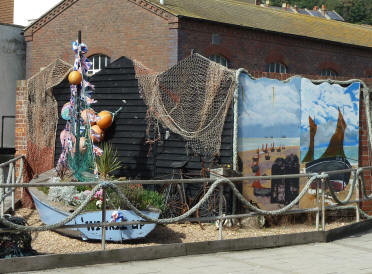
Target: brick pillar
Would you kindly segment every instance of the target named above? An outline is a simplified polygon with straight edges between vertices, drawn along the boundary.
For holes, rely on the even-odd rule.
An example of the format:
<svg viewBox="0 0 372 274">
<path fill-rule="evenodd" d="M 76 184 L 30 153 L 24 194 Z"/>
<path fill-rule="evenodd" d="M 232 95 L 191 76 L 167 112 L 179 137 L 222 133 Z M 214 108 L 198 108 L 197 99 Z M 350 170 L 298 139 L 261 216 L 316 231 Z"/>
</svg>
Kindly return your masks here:
<svg viewBox="0 0 372 274">
<path fill-rule="evenodd" d="M 13 24 L 14 10 L 14 0 L 0 0 L 0 23 Z"/>
<path fill-rule="evenodd" d="M 26 134 L 27 130 L 26 109 L 27 98 L 26 80 L 21 80 L 17 81 L 16 92 L 16 107 L 15 130 L 15 144 L 16 156 L 22 155 L 26 155 L 27 151 L 27 138 Z"/>
<path fill-rule="evenodd" d="M 17 81 L 16 92 L 16 107 L 15 130 L 15 157 L 22 155 L 27 156 L 27 121 L 26 117 L 27 105 L 27 85 L 25 80 Z M 29 207 L 29 208 L 33 207 L 33 202 L 31 197 L 27 191 L 23 191 L 22 203 L 24 207 Z M 24 174 L 23 178 L 24 182 L 28 182 L 32 178 L 30 174 L 28 165 L 26 160 L 24 164 Z M 16 164 L 17 171 L 19 167 L 19 163 Z"/>
</svg>

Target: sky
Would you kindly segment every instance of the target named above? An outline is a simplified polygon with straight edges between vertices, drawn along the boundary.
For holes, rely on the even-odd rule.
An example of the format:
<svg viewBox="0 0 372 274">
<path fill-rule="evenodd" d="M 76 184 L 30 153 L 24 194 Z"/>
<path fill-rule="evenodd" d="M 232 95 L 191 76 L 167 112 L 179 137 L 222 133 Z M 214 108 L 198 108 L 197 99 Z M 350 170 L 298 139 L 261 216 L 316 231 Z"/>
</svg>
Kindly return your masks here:
<svg viewBox="0 0 372 274">
<path fill-rule="evenodd" d="M 253 80 L 246 74 L 241 74 L 240 82 L 243 89 L 240 93 L 239 108 L 239 137 L 248 138 L 255 138 L 270 137 L 279 138 L 283 136 L 290 138 L 295 138 L 300 136 L 300 91 L 301 77 L 292 78 L 288 83 L 277 80 L 264 78 Z"/>
<path fill-rule="evenodd" d="M 309 126 L 308 117 L 311 116 L 317 125 L 317 132 L 315 138 L 315 146 L 323 147 L 327 147 L 330 139 L 335 131 L 338 118 L 338 109 L 339 107 L 347 126 L 345 132 L 344 146 L 353 146 L 358 145 L 359 127 L 359 95 L 360 83 L 355 83 L 345 88 L 344 88 L 339 85 L 332 85 L 328 83 L 323 83 L 319 85 L 312 84 L 310 80 L 303 78 L 301 85 L 301 140 L 301 147 L 304 148 L 308 147 L 309 139 Z"/>
<path fill-rule="evenodd" d="M 14 24 L 24 26 L 26 26 L 30 24 L 29 20 L 37 19 L 46 12 L 62 1 L 63 0 L 14 0 Z"/>
</svg>

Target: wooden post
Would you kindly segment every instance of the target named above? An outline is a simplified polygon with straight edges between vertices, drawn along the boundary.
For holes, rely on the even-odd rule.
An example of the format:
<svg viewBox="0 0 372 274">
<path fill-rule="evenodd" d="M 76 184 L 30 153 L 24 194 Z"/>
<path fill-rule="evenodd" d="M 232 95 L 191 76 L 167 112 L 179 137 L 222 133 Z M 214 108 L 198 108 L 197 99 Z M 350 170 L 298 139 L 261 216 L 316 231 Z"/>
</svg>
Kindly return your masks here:
<svg viewBox="0 0 372 274">
<path fill-rule="evenodd" d="M 75 150 L 75 156 L 73 157 L 78 157 L 78 160 L 77 158 L 76 162 L 80 162 L 80 156 L 79 158 L 80 153 L 80 104 L 81 88 L 81 84 L 77 85 L 76 100 L 75 108 L 76 114 L 76 124 L 75 133 L 76 137 Z M 81 30 L 79 30 L 78 33 L 78 47 L 81 43 Z M 80 56 L 80 51 L 78 50 L 79 58 Z"/>
<path fill-rule="evenodd" d="M 219 240 L 221 240 L 223 239 L 222 234 L 223 224 L 223 220 L 220 218 L 223 217 L 223 184 L 220 184 L 219 189 L 219 215 L 220 219 L 219 224 Z"/>
<path fill-rule="evenodd" d="M 319 222 L 320 214 L 319 197 L 319 181 L 320 180 L 316 179 L 316 205 L 317 209 L 316 214 L 316 230 L 319 231 Z"/>
<path fill-rule="evenodd" d="M 325 180 L 323 177 L 321 180 L 322 196 L 322 231 L 325 231 Z"/>
<path fill-rule="evenodd" d="M 11 198 L 11 204 L 12 210 L 14 213 L 15 209 L 15 188 L 12 187 L 11 190 L 12 191 Z M 11 183 L 12 185 L 15 184 L 15 167 L 16 167 L 15 163 L 11 163 L 12 167 L 11 179 Z"/>
<path fill-rule="evenodd" d="M 0 183 L 3 184 L 4 182 L 4 172 L 3 167 L 0 167 Z M 1 202 L 0 218 L 1 217 L 3 217 L 5 208 L 4 206 L 5 202 L 5 200 Z M 5 188 L 0 188 L 0 199 L 2 199 L 4 194 L 5 194 Z"/>
<path fill-rule="evenodd" d="M 360 198 L 359 181 L 359 177 L 357 173 L 357 171 L 355 171 L 354 175 L 355 177 L 353 179 L 357 180 L 356 181 L 355 187 L 356 193 L 356 200 L 359 200 Z M 355 204 L 356 210 L 356 222 L 359 222 L 360 220 L 359 203 L 360 202 L 356 202 Z M 355 178 L 356 176 L 357 178 Z"/>
<path fill-rule="evenodd" d="M 102 206 L 102 227 L 101 225 L 102 231 L 102 238 L 101 242 L 102 250 L 105 250 L 105 241 L 106 231 L 106 227 L 104 227 L 104 225 L 106 222 L 106 193 L 105 189 L 102 189 L 102 199 L 103 197 Z"/>
</svg>

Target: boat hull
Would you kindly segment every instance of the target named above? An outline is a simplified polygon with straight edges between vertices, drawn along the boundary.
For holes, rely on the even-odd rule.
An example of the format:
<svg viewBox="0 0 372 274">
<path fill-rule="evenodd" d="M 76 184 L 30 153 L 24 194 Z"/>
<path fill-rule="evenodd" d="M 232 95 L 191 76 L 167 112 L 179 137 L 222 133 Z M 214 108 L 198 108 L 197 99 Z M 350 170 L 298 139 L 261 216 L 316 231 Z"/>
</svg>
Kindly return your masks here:
<svg viewBox="0 0 372 274">
<path fill-rule="evenodd" d="M 338 170 L 351 169 L 352 167 L 348 160 L 345 158 L 332 157 L 324 158 L 315 160 L 306 164 L 306 173 L 317 173 L 321 174 L 322 172 L 333 171 Z M 334 174 L 329 175 L 329 180 L 334 191 L 342 191 L 346 186 L 349 182 L 351 176 L 351 172 L 344 173 Z M 312 188 L 316 188 L 316 183 L 312 184 Z"/>
<path fill-rule="evenodd" d="M 137 224 L 135 225 L 106 227 L 105 240 L 119 242 L 126 240 L 137 239 L 145 237 L 156 227 L 156 224 Z M 37 196 L 30 192 L 42 222 L 47 225 L 51 225 L 59 222 L 65 219 L 69 214 L 58 209 L 53 206 L 41 201 Z M 82 238 L 84 240 L 102 240 L 102 234 L 101 227 L 88 227 L 82 228 L 57 229 L 57 231 L 69 236 Z M 69 225 L 90 224 L 94 224 L 101 223 L 102 219 L 102 211 L 92 211 L 90 212 L 85 212 L 80 214 L 67 224 Z M 124 221 L 138 221 L 143 219 L 130 210 L 118 210 L 124 218 Z M 141 211 L 146 215 L 157 220 L 159 218 L 160 212 L 152 211 Z M 106 210 L 106 222 L 111 222 L 111 217 L 114 211 L 115 210 Z"/>
</svg>

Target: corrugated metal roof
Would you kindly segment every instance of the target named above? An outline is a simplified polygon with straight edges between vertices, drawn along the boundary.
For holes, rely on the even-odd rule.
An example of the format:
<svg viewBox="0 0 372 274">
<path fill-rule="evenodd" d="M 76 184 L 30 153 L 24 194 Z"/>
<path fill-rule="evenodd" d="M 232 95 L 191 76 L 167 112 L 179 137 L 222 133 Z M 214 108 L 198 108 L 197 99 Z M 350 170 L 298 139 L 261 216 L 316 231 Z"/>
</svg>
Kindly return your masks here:
<svg viewBox="0 0 372 274">
<path fill-rule="evenodd" d="M 164 9 L 176 16 L 184 16 L 193 18 L 213 21 L 223 23 L 275 32 L 324 40 L 351 45 L 367 47 L 372 48 L 372 30 L 358 25 L 310 16 L 286 12 L 279 9 L 271 9 L 252 4 L 247 3 L 237 0 L 165 0 L 165 5 L 160 5 L 159 0 L 146 0 Z"/>
</svg>

